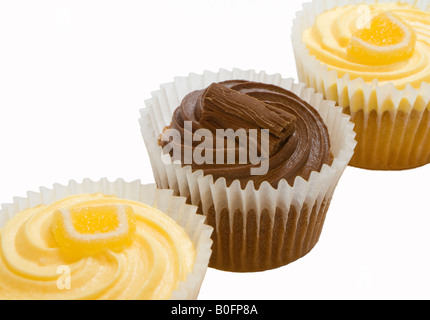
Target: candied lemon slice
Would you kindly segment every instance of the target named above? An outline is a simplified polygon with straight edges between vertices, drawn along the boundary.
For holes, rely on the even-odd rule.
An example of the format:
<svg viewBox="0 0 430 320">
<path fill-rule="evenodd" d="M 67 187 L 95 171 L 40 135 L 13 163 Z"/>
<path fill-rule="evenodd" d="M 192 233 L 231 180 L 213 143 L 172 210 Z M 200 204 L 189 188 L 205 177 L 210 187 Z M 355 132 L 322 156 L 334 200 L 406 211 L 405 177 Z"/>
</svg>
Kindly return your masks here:
<svg viewBox="0 0 430 320">
<path fill-rule="evenodd" d="M 54 236 L 58 244 L 62 248 L 68 253 L 82 255 L 98 253 L 107 249 L 115 250 L 119 250 L 129 244 L 135 231 L 135 222 L 133 209 L 129 206 L 119 205 L 94 205 L 68 209 L 62 209 L 55 212 L 52 228 Z"/>
<path fill-rule="evenodd" d="M 386 65 L 405 60 L 413 54 L 416 43 L 416 33 L 409 25 L 401 20 L 390 12 L 385 12 L 374 17 L 370 22 L 370 26 L 359 30 L 353 35 L 348 45 L 347 52 L 352 61 L 367 65 Z"/>
</svg>

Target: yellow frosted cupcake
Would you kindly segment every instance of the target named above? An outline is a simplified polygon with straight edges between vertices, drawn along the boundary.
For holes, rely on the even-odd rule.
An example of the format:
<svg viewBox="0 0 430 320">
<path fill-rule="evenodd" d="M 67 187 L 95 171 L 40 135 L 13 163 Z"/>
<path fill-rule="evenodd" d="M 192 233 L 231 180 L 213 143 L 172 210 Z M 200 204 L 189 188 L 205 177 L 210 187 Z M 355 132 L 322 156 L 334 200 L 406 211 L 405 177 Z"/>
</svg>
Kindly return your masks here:
<svg viewBox="0 0 430 320">
<path fill-rule="evenodd" d="M 351 4 L 340 5 L 336 1 L 315 0 L 311 3 L 305 4 L 303 10 L 298 13 L 293 25 L 292 38 L 299 78 L 329 99 L 336 101 L 355 124 L 358 144 L 350 164 L 357 167 L 382 170 L 397 170 L 413 168 L 430 163 L 430 1 L 422 1 L 418 3 L 385 2 L 363 3 L 356 1 Z"/>
<path fill-rule="evenodd" d="M 202 217 L 195 214 L 197 208 L 185 204 L 185 198 L 173 197 L 170 190 L 158 190 L 153 186 L 141 186 L 137 184 L 128 184 L 120 180 L 114 183 L 105 181 L 98 183 L 87 181 L 82 184 L 72 183 L 66 187 L 55 186 L 54 190 L 43 189 L 40 194 L 30 193 L 28 199 L 20 199 L 13 205 L 5 205 L 0 213 L 3 220 L 0 226 L 0 299 L 42 299 L 46 300 L 73 299 L 131 300 L 138 299 L 196 299 L 209 260 L 211 243 L 210 236 L 211 228 L 204 225 Z M 174 219 L 180 219 L 186 228 L 181 227 Z"/>
</svg>

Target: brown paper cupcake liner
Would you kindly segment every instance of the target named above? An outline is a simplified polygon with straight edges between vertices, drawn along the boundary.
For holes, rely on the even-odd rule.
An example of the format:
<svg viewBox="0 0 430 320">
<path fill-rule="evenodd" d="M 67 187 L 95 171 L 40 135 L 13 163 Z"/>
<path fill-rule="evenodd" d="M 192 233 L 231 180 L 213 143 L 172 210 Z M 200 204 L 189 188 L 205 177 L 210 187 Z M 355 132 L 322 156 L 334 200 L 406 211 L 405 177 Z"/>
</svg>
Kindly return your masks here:
<svg viewBox="0 0 430 320">
<path fill-rule="evenodd" d="M 286 216 L 280 208 L 276 208 L 274 217 L 266 208 L 259 216 L 252 208 L 245 214 L 239 210 L 232 213 L 234 221 L 230 222 L 230 212 L 225 207 L 218 216 L 213 206 L 209 208 L 207 215 L 208 223 L 212 225 L 217 225 L 217 232 L 214 237 L 213 254 L 210 261 L 210 265 L 215 266 L 219 269 L 236 272 L 253 272 L 276 268 L 290 263 L 306 255 L 318 243 L 330 201 L 324 200 L 321 204 L 316 203 L 312 209 L 305 203 L 299 213 L 295 207 L 291 206 Z"/>
</svg>

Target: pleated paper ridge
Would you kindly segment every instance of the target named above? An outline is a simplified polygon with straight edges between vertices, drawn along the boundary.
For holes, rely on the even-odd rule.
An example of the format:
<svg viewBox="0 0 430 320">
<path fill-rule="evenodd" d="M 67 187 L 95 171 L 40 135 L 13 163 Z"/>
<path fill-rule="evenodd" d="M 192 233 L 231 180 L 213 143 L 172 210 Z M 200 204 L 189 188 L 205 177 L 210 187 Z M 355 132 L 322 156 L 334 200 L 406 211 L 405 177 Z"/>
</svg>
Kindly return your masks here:
<svg viewBox="0 0 430 320">
<path fill-rule="evenodd" d="M 146 107 L 141 110 L 140 122 L 142 135 L 144 139 L 151 162 L 156 183 L 161 188 L 171 188 L 175 194 L 187 197 L 188 201 L 200 207 L 204 215 L 208 215 L 212 206 L 216 210 L 215 226 L 219 225 L 221 212 L 226 209 L 231 213 L 229 217 L 229 229 L 233 232 L 234 221 L 234 212 L 242 212 L 246 216 L 250 210 L 256 213 L 258 230 L 262 211 L 268 212 L 273 220 L 277 211 L 281 210 L 284 215 L 285 220 L 292 205 L 299 213 L 305 204 L 310 208 L 321 205 L 325 201 L 330 200 L 338 181 L 352 156 L 355 145 L 353 125 L 349 120 L 349 116 L 342 113 L 342 108 L 336 107 L 333 101 L 323 100 L 322 94 L 315 94 L 313 89 L 308 88 L 302 83 L 295 83 L 293 79 L 282 78 L 280 74 L 268 74 L 251 70 L 234 69 L 230 71 L 221 68 L 218 73 L 206 71 L 202 74 L 191 74 L 185 77 L 178 77 L 171 83 L 161 85 L 159 90 L 152 93 L 152 98 L 146 101 Z M 243 189 L 237 180 L 228 186 L 225 178 L 220 178 L 215 181 L 212 175 L 204 175 L 202 170 L 193 172 L 190 166 L 182 166 L 180 162 L 172 162 L 170 156 L 162 153 L 162 149 L 158 144 L 158 136 L 166 126 L 170 125 L 173 112 L 179 105 L 184 96 L 193 91 L 205 88 L 213 83 L 232 79 L 241 79 L 266 83 L 276 85 L 292 91 L 315 107 L 319 112 L 327 125 L 329 131 L 334 159 L 331 166 L 324 165 L 320 172 L 312 172 L 308 182 L 298 176 L 292 186 L 288 184 L 286 180 L 282 180 L 276 189 L 265 181 L 257 190 L 251 180 Z"/>
<path fill-rule="evenodd" d="M 178 223 L 186 232 L 194 244 L 196 249 L 196 255 L 195 264 L 191 273 L 188 275 L 186 280 L 180 283 L 177 289 L 172 294 L 171 299 L 176 300 L 193 300 L 197 299 L 208 265 L 211 254 L 211 249 L 212 243 L 211 236 L 213 228 L 205 224 L 205 218 L 200 215 L 196 214 L 197 207 L 187 204 L 184 197 L 173 196 L 173 191 L 168 189 L 159 189 L 153 184 L 142 185 L 140 180 L 129 182 L 119 179 L 110 182 L 106 177 L 98 181 L 94 181 L 90 179 L 84 179 L 81 183 L 71 179 L 67 185 L 55 184 L 50 188 L 44 187 L 40 187 L 38 192 L 28 191 L 26 197 L 15 197 L 12 204 L 2 204 L 0 212 L 0 228 L 2 228 L 6 222 L 16 214 L 26 209 L 41 205 L 48 205 L 69 196 L 84 193 L 102 193 L 108 195 L 112 195 L 124 199 L 141 202 L 154 207 L 165 213 Z"/>
<path fill-rule="evenodd" d="M 370 169 L 395 170 L 413 168 L 426 164 L 430 162 L 430 137 L 424 133 L 429 132 L 430 124 L 429 118 L 430 108 L 430 83 L 423 82 L 417 90 L 408 84 L 404 90 L 399 90 L 391 83 L 380 85 L 376 78 L 372 83 L 367 83 L 361 78 L 351 80 L 348 74 L 340 78 L 335 70 L 329 71 L 326 65 L 318 61 L 316 57 L 311 55 L 302 40 L 302 33 L 314 24 L 315 17 L 325 11 L 340 6 L 367 3 L 372 3 L 376 1 L 356 1 L 314 0 L 303 5 L 303 10 L 298 12 L 293 23 L 292 34 L 292 41 L 299 80 L 323 94 L 325 98 L 335 101 L 347 114 L 351 115 L 351 119 L 355 124 L 358 144 L 350 164 L 358 167 Z M 430 10 L 430 0 L 424 0 L 420 1 L 406 0 L 404 2 L 423 10 Z"/>
</svg>

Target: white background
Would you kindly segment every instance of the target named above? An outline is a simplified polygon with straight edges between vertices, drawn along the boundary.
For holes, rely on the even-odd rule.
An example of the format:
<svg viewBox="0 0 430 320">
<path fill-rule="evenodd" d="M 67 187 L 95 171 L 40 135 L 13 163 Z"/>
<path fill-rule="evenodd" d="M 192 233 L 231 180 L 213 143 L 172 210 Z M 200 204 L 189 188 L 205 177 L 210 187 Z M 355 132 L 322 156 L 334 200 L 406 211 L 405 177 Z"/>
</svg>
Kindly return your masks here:
<svg viewBox="0 0 430 320">
<path fill-rule="evenodd" d="M 40 1 L 0 0 L 0 203 L 10 203 L 14 196 L 25 196 L 27 191 L 83 178 L 99 179 L 105 176 L 112 180 L 121 177 L 128 181 L 139 179 L 144 183 L 153 183 L 153 177 L 138 123 L 139 110 L 159 85 L 190 73 L 236 67 L 281 74 L 285 77 L 297 78 L 290 40 L 290 31 L 295 12 L 301 9 L 302 1 L 276 0 L 99 0 Z M 430 166 L 402 172 L 373 172 L 348 167 L 335 193 L 319 243 L 306 257 L 285 267 L 261 273 L 237 274 L 209 269 L 201 290 L 199 299 L 430 299 L 430 231 L 429 188 Z"/>
</svg>

